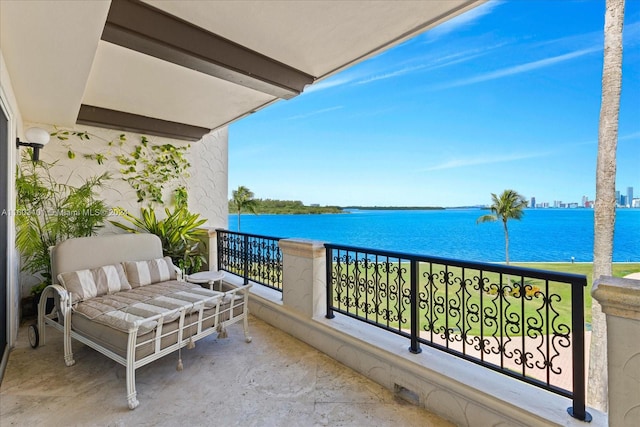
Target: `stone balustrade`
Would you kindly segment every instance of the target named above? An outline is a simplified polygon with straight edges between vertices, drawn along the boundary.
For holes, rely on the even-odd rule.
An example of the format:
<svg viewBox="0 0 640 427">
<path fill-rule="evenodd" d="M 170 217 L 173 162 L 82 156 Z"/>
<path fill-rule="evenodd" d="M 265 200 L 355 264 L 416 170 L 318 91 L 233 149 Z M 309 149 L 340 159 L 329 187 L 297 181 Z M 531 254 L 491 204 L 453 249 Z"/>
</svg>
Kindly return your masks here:
<svg viewBox="0 0 640 427">
<path fill-rule="evenodd" d="M 602 306 L 602 311 L 606 314 L 607 332 L 608 381 L 609 405 L 609 426 L 634 427 L 640 423 L 640 281 L 628 278 L 617 278 L 603 276 L 594 283 L 592 294 Z"/>
</svg>

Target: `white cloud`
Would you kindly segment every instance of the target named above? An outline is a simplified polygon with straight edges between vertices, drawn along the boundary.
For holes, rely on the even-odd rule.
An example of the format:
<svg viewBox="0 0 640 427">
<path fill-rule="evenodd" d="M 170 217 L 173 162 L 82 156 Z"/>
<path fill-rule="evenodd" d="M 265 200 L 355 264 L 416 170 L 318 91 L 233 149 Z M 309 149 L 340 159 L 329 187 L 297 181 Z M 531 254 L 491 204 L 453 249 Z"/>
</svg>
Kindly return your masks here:
<svg viewBox="0 0 640 427">
<path fill-rule="evenodd" d="M 371 75 L 360 80 L 353 82 L 354 85 L 362 85 L 382 80 L 403 76 L 407 74 L 432 70 L 466 62 L 485 55 L 492 51 L 505 45 L 507 43 L 502 43 L 491 46 L 484 46 L 480 48 L 470 49 L 464 51 L 460 51 L 450 54 L 417 58 L 410 62 L 422 61 L 423 63 L 416 65 L 408 65 L 395 71 L 391 71 L 381 74 L 375 75 Z"/>
<path fill-rule="evenodd" d="M 360 85 L 369 83 L 390 78 L 396 77 L 410 73 L 416 71 L 423 69 L 427 66 L 425 65 L 419 65 L 407 67 L 394 71 L 389 72 L 384 74 L 368 77 L 359 81 L 355 82 L 355 84 Z"/>
<path fill-rule="evenodd" d="M 631 140 L 640 138 L 640 132 L 633 132 L 635 133 L 628 134 L 621 136 L 619 136 L 618 140 Z"/>
<path fill-rule="evenodd" d="M 544 152 L 539 153 L 525 153 L 486 157 L 458 158 L 436 165 L 424 169 L 424 171 L 433 171 L 458 168 L 463 167 L 489 164 L 500 163 L 534 158 L 544 157 L 552 153 Z"/>
<path fill-rule="evenodd" d="M 623 42 L 625 47 L 629 47 L 637 45 L 640 41 L 640 21 L 636 21 L 638 22 L 631 23 L 624 26 L 623 31 Z"/>
<path fill-rule="evenodd" d="M 430 42 L 444 35 L 472 25 L 477 20 L 483 16 L 490 14 L 494 9 L 504 3 L 503 1 L 493 0 L 483 4 L 473 9 L 439 25 L 428 31 L 427 35 Z"/>
<path fill-rule="evenodd" d="M 550 66 L 589 54 L 601 50 L 601 47 L 594 47 L 592 48 L 579 50 L 565 54 L 543 59 L 483 74 L 473 77 L 462 79 L 436 86 L 434 89 L 443 89 L 463 86 L 510 76 L 525 73 L 534 70 Z"/>
<path fill-rule="evenodd" d="M 338 78 L 329 79 L 313 84 L 309 86 L 304 90 L 303 94 L 306 94 L 324 90 L 330 88 L 343 85 L 349 83 L 355 79 L 353 78 L 344 77 Z"/>
<path fill-rule="evenodd" d="M 302 114 L 293 116 L 287 118 L 287 120 L 294 120 L 306 118 L 321 114 L 323 114 L 332 111 L 338 110 L 344 108 L 343 106 L 334 106 L 336 107 L 332 107 L 314 111 L 312 112 Z"/>
</svg>

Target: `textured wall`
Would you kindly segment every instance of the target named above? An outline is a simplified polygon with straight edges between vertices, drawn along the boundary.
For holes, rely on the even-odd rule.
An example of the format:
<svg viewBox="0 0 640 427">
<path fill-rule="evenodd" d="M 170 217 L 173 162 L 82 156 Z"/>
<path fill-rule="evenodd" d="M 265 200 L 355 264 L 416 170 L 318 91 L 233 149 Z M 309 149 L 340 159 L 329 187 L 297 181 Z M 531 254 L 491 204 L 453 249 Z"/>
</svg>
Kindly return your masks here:
<svg viewBox="0 0 640 427">
<path fill-rule="evenodd" d="M 228 128 L 225 127 L 204 137 L 202 141 L 191 144 L 191 149 L 188 157 L 191 164 L 190 177 L 187 184 L 189 195 L 189 205 L 191 210 L 199 213 L 208 220 L 208 226 L 216 228 L 228 228 Z"/>
<path fill-rule="evenodd" d="M 640 282 L 633 274 L 624 278 L 602 276 L 595 281 L 591 293 L 602 306 L 602 311 L 606 314 L 607 332 L 608 397 L 609 403 L 609 426 L 636 427 L 640 419 L 640 339 Z"/>
<path fill-rule="evenodd" d="M 116 159 L 116 155 L 132 151 L 132 147 L 140 143 L 140 134 L 124 132 L 127 140 L 121 148 L 118 143 L 118 138 L 122 131 L 79 125 L 74 130 L 89 132 L 90 140 L 81 140 L 71 135 L 67 141 L 61 141 L 54 137 L 40 152 L 40 159 L 49 162 L 57 162 L 52 172 L 57 180 L 76 186 L 84 182 L 86 178 L 108 172 L 112 174 L 112 178 L 102 189 L 101 196 L 110 208 L 120 207 L 137 216 L 140 212 L 141 204 L 137 202 L 135 190 L 121 178 L 120 170 L 121 166 Z M 207 226 L 227 229 L 227 190 L 228 180 L 227 176 L 228 130 L 224 128 L 206 135 L 201 141 L 193 143 L 152 136 L 147 137 L 151 146 L 169 143 L 178 146 L 191 145 L 186 156 L 191 165 L 189 169 L 190 177 L 180 184 L 185 184 L 189 195 L 189 208 L 208 220 Z M 28 295 L 31 287 L 39 281 L 24 273 L 21 278 L 22 296 Z M 89 155 L 103 153 L 108 158 L 101 166 L 94 160 L 84 158 L 84 154 Z M 167 189 L 163 198 L 167 207 L 172 208 L 171 189 Z M 47 125 L 26 123 L 24 129 L 35 126 L 54 132 L 55 128 Z M 111 233 L 120 231 L 109 223 L 100 233 Z M 155 206 L 157 215 L 164 216 L 164 206 Z M 70 159 L 67 154 L 70 148 L 76 155 L 74 159 Z"/>
</svg>

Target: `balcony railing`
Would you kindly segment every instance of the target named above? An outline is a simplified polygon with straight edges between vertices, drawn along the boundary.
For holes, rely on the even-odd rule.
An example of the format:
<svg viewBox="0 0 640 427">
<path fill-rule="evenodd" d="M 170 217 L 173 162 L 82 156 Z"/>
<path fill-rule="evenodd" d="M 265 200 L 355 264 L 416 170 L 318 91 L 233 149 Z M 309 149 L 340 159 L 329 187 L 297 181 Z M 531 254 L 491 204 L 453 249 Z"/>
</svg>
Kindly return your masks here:
<svg viewBox="0 0 640 427">
<path fill-rule="evenodd" d="M 333 318 L 335 311 L 410 339 L 410 352 L 420 353 L 422 343 L 496 371 L 572 399 L 574 405 L 567 410 L 574 417 L 581 420 L 590 419 L 585 409 L 584 315 L 584 288 L 587 282 L 583 276 L 499 265 L 455 260 L 346 246 L 325 244 L 327 273 L 327 318 Z"/>
<path fill-rule="evenodd" d="M 584 298 L 585 276 L 500 265 L 456 260 L 339 245 L 326 244 L 327 317 L 332 318 L 336 312 L 373 325 L 407 338 L 410 342 L 409 351 L 419 354 L 421 344 L 427 345 L 573 400 L 568 412 L 577 419 L 590 420 L 585 405 Z M 278 243 L 280 238 L 217 230 L 218 269 L 230 272 L 244 278 L 282 292 L 283 256 Z"/>
<path fill-rule="evenodd" d="M 240 233 L 220 229 L 216 230 L 217 238 L 218 270 L 226 271 L 243 277 L 245 285 L 249 280 L 282 292 L 282 254 L 278 244 L 279 238 Z"/>
</svg>

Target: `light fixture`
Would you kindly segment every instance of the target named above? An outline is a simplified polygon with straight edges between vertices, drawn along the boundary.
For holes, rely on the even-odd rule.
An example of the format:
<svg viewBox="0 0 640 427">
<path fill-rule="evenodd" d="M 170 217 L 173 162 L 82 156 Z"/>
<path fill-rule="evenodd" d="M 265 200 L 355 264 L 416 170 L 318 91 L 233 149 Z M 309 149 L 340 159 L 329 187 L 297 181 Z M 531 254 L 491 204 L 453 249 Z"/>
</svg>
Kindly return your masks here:
<svg viewBox="0 0 640 427">
<path fill-rule="evenodd" d="M 27 129 L 25 136 L 28 142 L 21 142 L 19 138 L 16 139 L 16 147 L 25 146 L 33 148 L 33 154 L 32 161 L 39 161 L 39 150 L 45 146 L 49 142 L 50 138 L 49 134 L 46 130 L 35 127 Z"/>
</svg>

